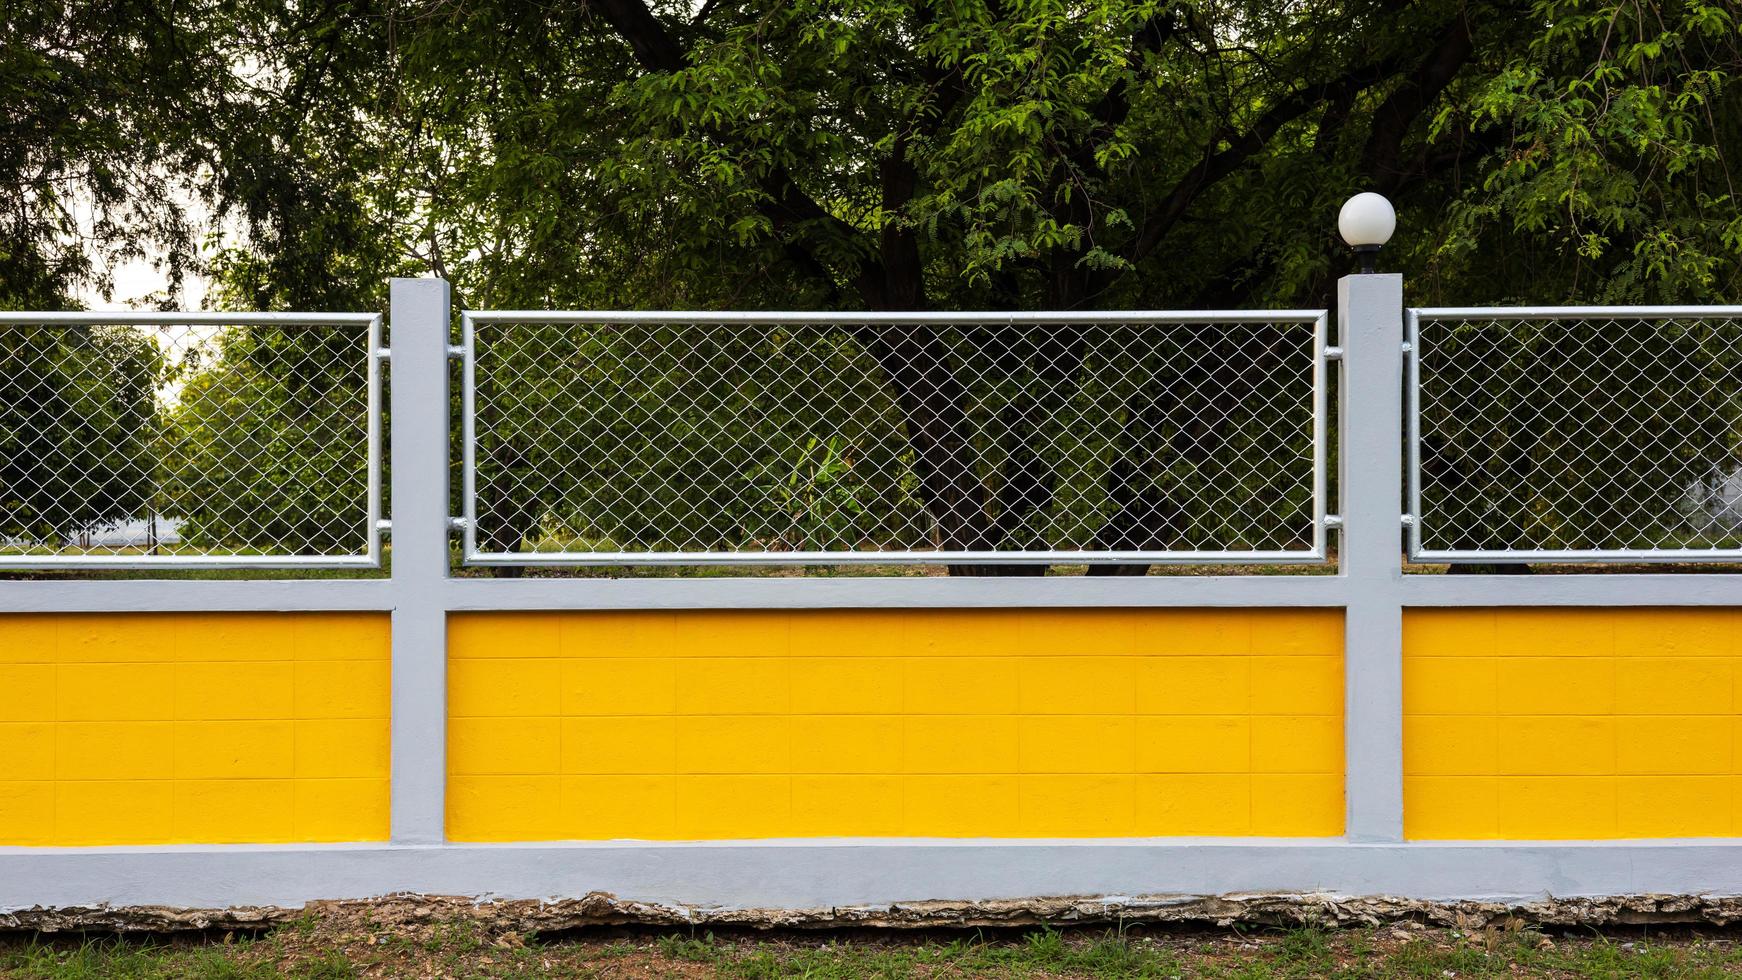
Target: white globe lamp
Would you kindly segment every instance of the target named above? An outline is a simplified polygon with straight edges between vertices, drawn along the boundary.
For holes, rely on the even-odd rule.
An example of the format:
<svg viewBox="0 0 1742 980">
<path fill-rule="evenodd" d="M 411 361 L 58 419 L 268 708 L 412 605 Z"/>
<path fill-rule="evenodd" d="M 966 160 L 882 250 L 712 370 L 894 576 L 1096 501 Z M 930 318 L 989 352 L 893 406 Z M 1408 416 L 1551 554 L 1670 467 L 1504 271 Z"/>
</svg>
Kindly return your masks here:
<svg viewBox="0 0 1742 980">
<path fill-rule="evenodd" d="M 1338 219 L 1338 227 L 1342 238 L 1360 257 L 1362 274 L 1375 273 L 1377 253 L 1391 238 L 1396 228 L 1395 210 L 1387 198 L 1375 192 L 1362 192 L 1348 199 L 1342 207 Z"/>
</svg>

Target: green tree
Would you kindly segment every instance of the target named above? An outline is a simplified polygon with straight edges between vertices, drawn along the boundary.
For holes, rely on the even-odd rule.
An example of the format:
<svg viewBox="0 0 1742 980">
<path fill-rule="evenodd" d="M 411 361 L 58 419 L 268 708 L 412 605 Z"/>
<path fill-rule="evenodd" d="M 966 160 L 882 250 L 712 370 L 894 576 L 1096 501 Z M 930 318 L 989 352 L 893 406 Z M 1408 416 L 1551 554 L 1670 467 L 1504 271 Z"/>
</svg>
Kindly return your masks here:
<svg viewBox="0 0 1742 980">
<path fill-rule="evenodd" d="M 191 138 L 207 151 L 214 212 L 241 216 L 245 235 L 221 266 L 225 300 L 256 307 L 376 303 L 384 275 L 417 267 L 450 276 L 467 304 L 494 308 L 1191 309 L 1324 306 L 1346 261 L 1330 227 L 1337 204 L 1354 189 L 1378 189 L 1396 200 L 1402 221 L 1385 266 L 1409 276 L 1412 303 L 1707 300 L 1733 296 L 1742 264 L 1742 230 L 1729 174 L 1742 117 L 1732 78 L 1742 60 L 1735 4 L 1689 0 L 1310 0 L 907 2 L 690 3 L 595 0 L 530 7 L 505 0 L 237 5 L 186 29 L 192 51 L 214 51 L 231 76 L 196 90 L 223 120 Z M 936 331 L 878 330 L 851 340 L 882 376 L 933 534 L 947 547 L 999 547 L 1055 495 L 1061 463 L 1031 419 L 1054 409 L 1014 399 L 996 448 L 974 438 L 975 398 L 964 364 L 1000 363 L 1071 402 L 1099 384 L 1091 354 L 1068 337 L 1060 347 L 976 336 L 955 347 Z M 1136 438 L 1105 450 L 1099 519 L 1109 540 L 1156 540 L 1193 492 L 1185 481 L 1240 436 L 1224 423 L 1233 380 L 1262 377 L 1261 343 L 1215 353 L 1217 385 L 1160 376 L 1148 403 L 1120 406 Z M 491 535 L 518 541 L 560 490 L 533 481 Z M 512 451 L 499 465 L 533 472 L 553 442 Z"/>
</svg>

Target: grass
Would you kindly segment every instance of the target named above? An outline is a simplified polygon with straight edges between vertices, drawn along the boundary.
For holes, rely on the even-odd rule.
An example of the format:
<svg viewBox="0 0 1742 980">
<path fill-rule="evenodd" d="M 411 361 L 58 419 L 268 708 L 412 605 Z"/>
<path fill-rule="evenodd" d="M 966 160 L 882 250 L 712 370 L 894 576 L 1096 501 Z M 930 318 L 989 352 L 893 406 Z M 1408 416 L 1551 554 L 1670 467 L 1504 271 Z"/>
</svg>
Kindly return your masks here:
<svg viewBox="0 0 1742 980">
<path fill-rule="evenodd" d="M 364 905 L 302 916 L 264 934 L 136 939 L 24 936 L 0 941 L 0 978 L 101 978 L 245 980 L 282 977 L 315 980 L 372 977 L 715 977 L 769 980 L 776 978 L 1066 977 L 1081 978 L 1260 978 L 1715 977 L 1742 975 L 1742 941 L 1723 931 L 1546 934 L 1530 929 L 1455 930 L 1407 924 L 1360 929 L 1072 930 L 810 933 L 580 932 L 540 938 L 483 914 L 448 918 L 372 912 Z"/>
</svg>

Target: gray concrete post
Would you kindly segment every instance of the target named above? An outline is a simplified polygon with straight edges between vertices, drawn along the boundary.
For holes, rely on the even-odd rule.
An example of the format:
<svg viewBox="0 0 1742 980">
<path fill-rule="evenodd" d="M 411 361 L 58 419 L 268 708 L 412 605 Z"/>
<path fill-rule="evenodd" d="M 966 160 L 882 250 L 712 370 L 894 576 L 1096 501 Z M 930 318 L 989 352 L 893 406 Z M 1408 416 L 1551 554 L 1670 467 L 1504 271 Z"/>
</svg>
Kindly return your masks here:
<svg viewBox="0 0 1742 980">
<path fill-rule="evenodd" d="M 404 844 L 432 844 L 444 841 L 445 783 L 446 654 L 444 592 L 449 563 L 448 493 L 450 300 L 448 283 L 439 279 L 394 278 L 391 283 L 391 364 L 390 385 L 392 596 L 391 841 Z"/>
<path fill-rule="evenodd" d="M 1339 487 L 1342 528 L 1338 559 L 1340 574 L 1349 581 L 1345 613 L 1346 835 L 1351 841 L 1372 842 L 1402 840 L 1402 573 L 1401 569 L 1403 360 L 1402 276 L 1367 274 L 1344 277 L 1338 285 L 1338 338 L 1343 351 L 1339 403 Z"/>
</svg>

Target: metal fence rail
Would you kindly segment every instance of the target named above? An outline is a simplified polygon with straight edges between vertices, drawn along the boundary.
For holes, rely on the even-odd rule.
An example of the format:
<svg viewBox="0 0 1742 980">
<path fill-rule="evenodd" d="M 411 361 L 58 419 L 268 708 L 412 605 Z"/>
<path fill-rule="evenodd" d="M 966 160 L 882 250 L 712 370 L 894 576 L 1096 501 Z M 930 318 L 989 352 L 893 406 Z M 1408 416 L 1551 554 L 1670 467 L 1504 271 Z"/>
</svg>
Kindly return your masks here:
<svg viewBox="0 0 1742 980">
<path fill-rule="evenodd" d="M 1313 562 L 1324 560 L 1326 482 L 1325 313 L 1318 311 L 1067 314 L 557 313 L 492 311 L 464 313 L 464 560 L 469 564 L 676 564 Z"/>
<path fill-rule="evenodd" d="M 1594 307 L 1410 310 L 1405 323 L 1410 345 L 1409 426 L 1410 559 L 1421 562 L 1606 562 L 1742 560 L 1742 307 Z"/>
<path fill-rule="evenodd" d="M 380 316 L 370 314 L 0 313 L 0 568 L 372 567 L 379 564 L 381 499 Z"/>
</svg>

